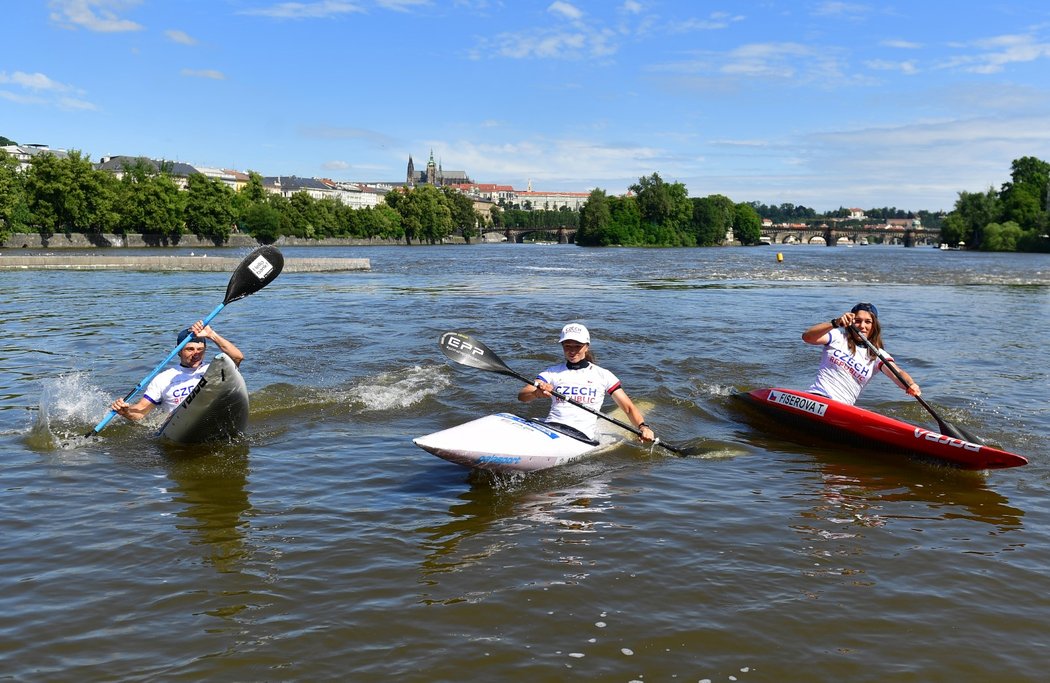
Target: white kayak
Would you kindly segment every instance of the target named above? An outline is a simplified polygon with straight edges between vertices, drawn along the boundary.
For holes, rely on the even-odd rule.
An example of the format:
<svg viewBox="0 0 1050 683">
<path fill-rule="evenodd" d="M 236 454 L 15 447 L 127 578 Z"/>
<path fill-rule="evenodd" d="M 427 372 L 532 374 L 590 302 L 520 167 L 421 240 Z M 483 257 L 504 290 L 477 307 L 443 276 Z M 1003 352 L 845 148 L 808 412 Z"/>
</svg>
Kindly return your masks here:
<svg viewBox="0 0 1050 683">
<path fill-rule="evenodd" d="M 219 439 L 228 440 L 242 433 L 246 428 L 249 409 L 249 399 L 246 385 L 235 363 L 225 354 L 220 353 L 213 359 L 205 373 L 191 393 L 172 411 L 159 430 L 158 436 L 180 443 L 197 443 Z"/>
<path fill-rule="evenodd" d="M 424 450 L 446 460 L 467 467 L 502 472 L 523 472 L 541 470 L 571 462 L 606 450 L 624 441 L 626 435 L 621 431 L 613 431 L 600 424 L 596 444 L 573 437 L 539 420 L 532 420 L 507 413 L 500 413 L 483 417 L 457 426 L 417 438 L 412 441 Z"/>
</svg>

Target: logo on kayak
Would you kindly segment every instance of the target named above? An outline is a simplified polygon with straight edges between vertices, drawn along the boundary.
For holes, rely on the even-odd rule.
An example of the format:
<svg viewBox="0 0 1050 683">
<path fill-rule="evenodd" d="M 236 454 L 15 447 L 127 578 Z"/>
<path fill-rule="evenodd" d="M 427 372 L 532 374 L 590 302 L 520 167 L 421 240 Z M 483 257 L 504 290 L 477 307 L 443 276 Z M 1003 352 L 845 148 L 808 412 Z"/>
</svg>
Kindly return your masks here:
<svg viewBox="0 0 1050 683">
<path fill-rule="evenodd" d="M 523 426 L 539 432 L 552 439 L 559 439 L 561 435 L 557 432 L 528 419 L 515 415 L 507 413 L 501 413 L 500 417 L 519 424 Z"/>
<path fill-rule="evenodd" d="M 517 456 L 507 456 L 485 455 L 477 458 L 476 462 L 479 463 L 502 464 L 515 464 L 521 462 L 521 457 Z"/>
<path fill-rule="evenodd" d="M 827 404 L 804 397 L 778 391 L 772 389 L 768 395 L 767 400 L 775 403 L 793 408 L 819 416 L 823 417 L 828 407 Z"/>
<path fill-rule="evenodd" d="M 961 448 L 968 451 L 977 452 L 981 451 L 981 446 L 962 440 L 944 435 L 921 428 L 917 427 L 914 430 L 914 437 L 918 439 L 924 439 L 933 442 L 957 448 Z"/>
</svg>

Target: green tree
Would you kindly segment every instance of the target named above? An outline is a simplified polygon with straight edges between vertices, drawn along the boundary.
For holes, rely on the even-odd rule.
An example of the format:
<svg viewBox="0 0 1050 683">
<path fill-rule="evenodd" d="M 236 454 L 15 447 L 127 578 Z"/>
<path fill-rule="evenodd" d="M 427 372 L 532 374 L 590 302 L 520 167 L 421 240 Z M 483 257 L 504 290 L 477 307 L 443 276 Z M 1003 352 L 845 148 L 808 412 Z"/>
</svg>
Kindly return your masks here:
<svg viewBox="0 0 1050 683">
<path fill-rule="evenodd" d="M 734 238 L 743 245 L 755 245 L 761 243 L 761 219 L 754 207 L 747 203 L 737 203 L 734 210 L 733 229 Z"/>
<path fill-rule="evenodd" d="M 586 202 L 581 206 L 579 224 L 576 236 L 576 244 L 583 246 L 606 246 L 612 243 L 607 233 L 611 225 L 611 211 L 609 203 L 609 199 L 604 190 L 595 187 L 590 193 Z"/>
<path fill-rule="evenodd" d="M 630 196 L 619 197 L 614 196 L 609 198 L 611 244 L 619 244 L 627 246 L 656 245 L 662 246 L 672 244 L 656 237 L 656 229 L 647 233 L 643 224 L 640 208 L 635 198 Z M 673 233 L 673 229 L 667 228 Z"/>
<path fill-rule="evenodd" d="M 26 229 L 30 218 L 28 206 L 26 198 L 24 176 L 19 170 L 19 164 L 17 160 L 4 152 L 0 151 L 0 242 L 6 240 L 12 232 L 18 232 Z"/>
<path fill-rule="evenodd" d="M 218 245 L 225 244 L 228 240 L 234 221 L 234 191 L 218 179 L 205 176 L 201 174 L 193 174 L 188 179 L 185 203 L 185 223 L 188 229 L 202 239 L 209 239 Z"/>
<path fill-rule="evenodd" d="M 392 208 L 384 204 L 380 204 L 375 207 L 360 210 L 360 213 L 364 213 L 367 220 L 367 232 L 365 236 L 371 238 L 392 239 L 399 240 L 404 237 L 404 231 L 402 227 L 400 214 Z"/>
<path fill-rule="evenodd" d="M 665 183 L 657 172 L 649 176 L 640 178 L 638 182 L 629 187 L 634 194 L 641 214 L 642 221 L 657 226 L 679 230 L 684 228 L 689 222 L 692 210 L 685 185 L 678 183 Z"/>
<path fill-rule="evenodd" d="M 276 240 L 279 235 L 281 224 L 281 215 L 278 209 L 267 202 L 257 202 L 250 205 L 245 211 L 240 224 L 242 229 L 256 238 L 259 242 L 269 244 Z"/>
<path fill-rule="evenodd" d="M 117 197 L 115 178 L 108 173 L 94 169 L 89 157 L 74 149 L 64 159 L 48 153 L 34 156 L 26 173 L 25 188 L 30 220 L 43 235 L 74 231 L 101 233 L 113 228 L 119 218 L 115 208 Z"/>
<path fill-rule="evenodd" d="M 406 243 L 410 244 L 413 239 L 434 244 L 451 234 L 452 226 L 452 214 L 441 191 L 430 185 L 420 185 L 399 196 L 394 196 L 392 206 L 400 215 Z M 391 201 L 391 195 L 397 194 L 392 192 L 387 197 L 388 205 Z"/>
<path fill-rule="evenodd" d="M 959 216 L 965 237 L 959 241 L 964 241 L 970 249 L 979 249 L 982 245 L 985 226 L 991 223 L 999 222 L 1002 212 L 1002 202 L 993 187 L 984 193 L 960 192 L 954 208 L 953 212 Z"/>
<path fill-rule="evenodd" d="M 982 251 L 1016 251 L 1023 234 L 1021 227 L 1013 221 L 1009 221 L 1002 224 L 996 223 L 991 223 L 985 226 L 982 247 Z"/>
<path fill-rule="evenodd" d="M 172 178 L 166 173 L 158 173 L 155 168 L 144 159 L 139 159 L 124 165 L 122 178 L 119 182 L 121 211 L 118 226 L 121 232 L 159 235 L 164 239 L 176 242 L 183 233 L 185 222 L 185 198 Z"/>
<path fill-rule="evenodd" d="M 699 246 L 712 246 L 724 244 L 727 235 L 732 229 L 735 216 L 735 203 L 728 197 L 716 194 L 701 198 L 693 198 L 693 211 L 691 227 Z"/>
<path fill-rule="evenodd" d="M 477 229 L 479 221 L 478 214 L 474 208 L 473 200 L 461 192 L 447 187 L 442 189 L 443 196 L 450 211 L 453 228 L 459 230 L 467 242 L 478 234 Z"/>
</svg>

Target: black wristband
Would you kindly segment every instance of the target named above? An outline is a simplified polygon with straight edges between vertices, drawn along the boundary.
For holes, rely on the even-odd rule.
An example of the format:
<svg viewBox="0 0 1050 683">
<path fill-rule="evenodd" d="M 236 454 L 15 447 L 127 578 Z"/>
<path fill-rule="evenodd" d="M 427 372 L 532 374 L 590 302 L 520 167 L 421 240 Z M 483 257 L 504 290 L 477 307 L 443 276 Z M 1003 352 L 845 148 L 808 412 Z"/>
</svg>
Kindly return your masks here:
<svg viewBox="0 0 1050 683">
<path fill-rule="evenodd" d="M 647 423 L 643 421 L 644 422 L 639 423 L 638 428 L 640 429 L 644 427 L 649 427 L 649 425 Z"/>
<path fill-rule="evenodd" d="M 838 318 L 833 318 L 830 322 L 832 328 L 837 328 L 839 327 Z"/>
</svg>

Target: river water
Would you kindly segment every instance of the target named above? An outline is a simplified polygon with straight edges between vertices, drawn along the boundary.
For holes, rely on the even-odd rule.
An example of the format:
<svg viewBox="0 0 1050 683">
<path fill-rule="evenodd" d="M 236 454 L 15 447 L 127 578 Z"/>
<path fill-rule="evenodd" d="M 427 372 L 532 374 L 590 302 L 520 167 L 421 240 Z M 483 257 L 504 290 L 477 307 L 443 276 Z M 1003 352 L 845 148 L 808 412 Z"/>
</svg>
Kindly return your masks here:
<svg viewBox="0 0 1050 683">
<path fill-rule="evenodd" d="M 146 427 L 116 420 L 95 440 L 80 436 L 169 352 L 179 329 L 221 303 L 229 276 L 218 273 L 0 271 L 0 679 L 30 681 L 586 680 L 591 681 L 1045 681 L 1050 627 L 1050 400 L 1044 324 L 1050 317 L 1050 256 L 937 251 L 929 248 L 799 246 L 678 250 L 588 249 L 559 245 L 479 245 L 463 247 L 287 248 L 284 255 L 370 258 L 371 272 L 284 274 L 263 291 L 226 307 L 213 325 L 241 347 L 252 402 L 249 434 L 238 443 L 191 449 L 159 444 Z M 803 328 L 847 310 L 856 301 L 874 301 L 882 314 L 886 345 L 946 419 L 1032 461 L 1025 468 L 969 473 L 887 453 L 793 443 L 742 418 L 733 393 L 766 386 L 807 387 L 820 353 L 799 340 Z M 530 375 L 559 358 L 557 331 L 571 319 L 589 325 L 599 362 L 615 371 L 663 440 L 704 448 L 705 456 L 683 458 L 632 444 L 561 468 L 519 477 L 478 476 L 417 449 L 410 439 L 496 411 L 543 415 L 542 406 L 516 403 L 517 380 L 448 363 L 436 343 L 445 330 L 472 333 L 517 371 Z M 859 404 L 934 429 L 928 413 L 885 378 L 876 378 Z"/>
</svg>

